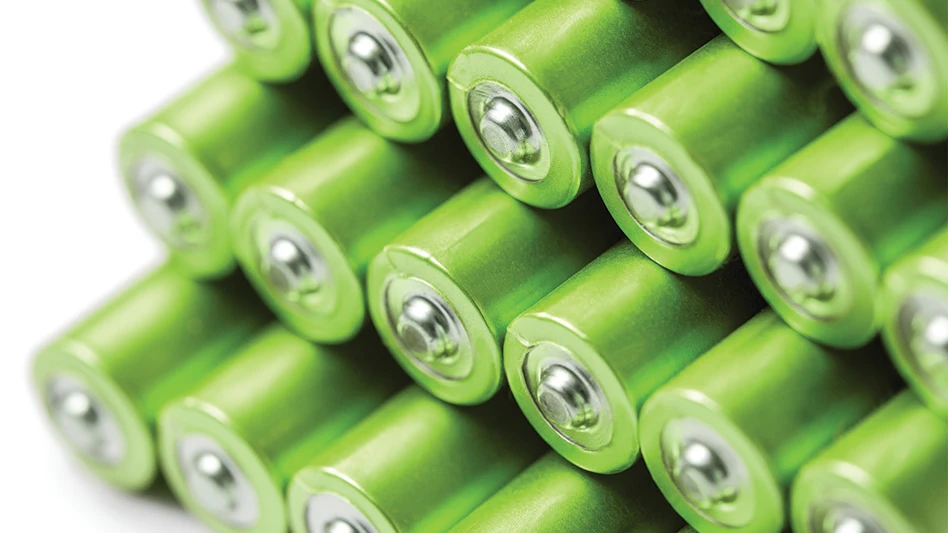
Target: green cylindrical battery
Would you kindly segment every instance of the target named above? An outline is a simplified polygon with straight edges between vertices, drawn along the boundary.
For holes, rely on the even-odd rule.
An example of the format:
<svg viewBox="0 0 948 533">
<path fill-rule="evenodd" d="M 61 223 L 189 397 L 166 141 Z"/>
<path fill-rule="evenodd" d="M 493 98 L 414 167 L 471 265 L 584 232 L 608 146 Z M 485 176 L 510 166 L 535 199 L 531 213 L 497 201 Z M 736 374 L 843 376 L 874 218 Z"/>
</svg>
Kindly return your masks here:
<svg viewBox="0 0 948 533">
<path fill-rule="evenodd" d="M 881 323 L 879 300 L 880 270 L 948 224 L 948 184 L 945 146 L 919 147 L 894 140 L 873 127 L 859 115 L 852 115 L 776 168 L 747 191 L 739 203 L 737 218 L 738 245 L 750 274 L 771 306 L 797 331 L 820 342 L 841 347 L 854 347 L 865 343 L 877 333 Z"/>
<path fill-rule="evenodd" d="M 603 476 L 583 472 L 551 452 L 540 459 L 452 529 L 452 533 L 487 533 L 528 531 L 534 533 L 610 533 L 626 533 L 632 531 L 640 533 L 678 533 L 683 521 L 669 506 L 655 486 L 643 464 L 619 475 Z"/>
<path fill-rule="evenodd" d="M 948 5 L 942 0 L 823 0 L 819 14 L 818 35 L 823 54 L 842 87 L 860 110 L 879 128 L 895 137 L 927 142 L 934 142 L 948 138 Z"/>
<path fill-rule="evenodd" d="M 726 35 L 742 48 L 756 57 L 772 63 L 781 64 L 793 64 L 803 62 L 813 55 L 817 48 L 817 4 L 820 0 L 700 0 L 708 13 Z"/>
<path fill-rule="evenodd" d="M 593 185 L 588 155 L 593 123 L 622 100 L 707 42 L 717 32 L 704 13 L 687 0 L 675 0 L 634 2 L 623 0 L 536 0 L 512 18 L 459 55 L 448 73 L 452 109 L 459 131 L 480 165 L 506 192 L 531 205 L 552 209 L 564 206 Z"/>
<path fill-rule="evenodd" d="M 417 382 L 441 399 L 458 404 L 478 404 L 492 397 L 503 384 L 502 345 L 508 323 L 600 254 L 617 239 L 617 232 L 596 197 L 588 195 L 565 210 L 543 211 L 531 208 L 513 199 L 485 178 L 466 188 L 393 241 L 370 263 L 367 279 L 369 309 L 373 322 L 396 359 Z"/>
<path fill-rule="evenodd" d="M 504 400 L 473 408 L 460 408 L 443 403 L 416 387 L 410 387 L 384 405 L 296 475 L 288 491 L 289 516 L 293 531 L 298 533 L 351 532 L 393 533 L 440 533 L 450 528 L 515 477 L 542 454 L 542 443 L 516 415 L 514 406 Z"/>
<path fill-rule="evenodd" d="M 739 262 L 701 279 L 680 276 L 660 267 L 627 241 L 612 248 L 511 323 L 504 345 L 504 363 L 508 382 L 519 405 L 538 433 L 559 453 L 581 468 L 600 473 L 615 473 L 629 468 L 639 457 L 638 412 L 650 394 L 759 311 L 762 302 Z"/>
<path fill-rule="evenodd" d="M 814 139 L 853 110 L 822 64 L 815 60 L 799 66 L 779 68 L 760 61 L 739 48 L 725 36 L 719 36 L 632 96 L 598 122 L 592 135 L 591 160 L 597 186 L 612 215 L 629 238 L 650 257 L 667 268 L 686 275 L 703 275 L 718 269 L 731 256 L 733 242 L 732 217 L 741 194 L 763 174 Z M 679 103 L 692 99 L 701 94 L 703 105 L 700 113 Z"/>
<path fill-rule="evenodd" d="M 284 323 L 305 338 L 321 343 L 337 343 L 353 338 L 363 325 L 365 315 L 364 278 L 368 263 L 390 241 L 479 175 L 479 168 L 465 156 L 463 144 L 447 131 L 427 144 L 410 148 L 384 139 L 350 118 L 342 121 L 276 167 L 270 174 L 242 193 L 234 209 L 232 228 L 235 253 L 248 276 Z"/>
<path fill-rule="evenodd" d="M 749 321 L 656 392 L 643 406 L 640 429 L 642 454 L 658 486 L 684 519 L 704 533 L 736 532 L 777 533 L 786 525 L 785 493 L 798 468 L 847 429 L 853 426 L 896 391 L 897 380 L 885 363 L 881 348 L 875 345 L 852 352 L 836 352 L 809 341 L 792 330 L 774 313 L 768 310 Z"/>
<path fill-rule="evenodd" d="M 172 489 L 184 505 L 217 531 L 270 533 L 287 530 L 284 496 L 289 479 L 312 458 L 381 405 L 405 383 L 404 377 L 384 355 L 384 348 L 369 334 L 344 347 L 319 347 L 274 324 L 254 339 L 218 372 L 185 397 L 163 408 L 159 418 L 159 449 L 163 469 Z"/>
<path fill-rule="evenodd" d="M 884 320 L 882 333 L 892 359 L 904 377 L 919 396 L 935 413 L 948 420 L 948 229 L 945 229 L 920 247 L 904 257 L 885 272 L 882 303 Z"/>
<path fill-rule="evenodd" d="M 203 5 L 215 28 L 232 48 L 238 66 L 249 75 L 257 79 L 276 82 L 294 80 L 302 76 L 314 60 L 311 13 L 314 0 L 201 0 Z"/>
<path fill-rule="evenodd" d="M 926 409 L 911 392 L 903 392 L 845 435 L 802 468 L 793 485 L 792 508 L 794 531 L 801 533 L 832 533 L 844 531 L 919 533 L 935 533 L 948 531 L 948 424 Z"/>
<path fill-rule="evenodd" d="M 316 0 L 315 21 L 317 52 L 330 78 L 355 114 L 382 136 L 401 141 L 416 142 L 427 140 L 450 120 L 446 77 L 449 65 L 463 48 L 482 37 L 527 4 L 530 0 L 452 0 L 448 9 L 442 0 Z"/>
<path fill-rule="evenodd" d="M 175 267 L 166 265 L 151 272 L 39 352 L 35 359 L 33 370 L 35 387 L 54 425 L 65 442 L 93 473 L 126 490 L 143 490 L 151 485 L 157 474 L 157 456 L 154 441 L 155 423 L 158 411 L 165 403 L 185 393 L 230 357 L 232 350 L 250 337 L 272 318 L 240 276 L 202 285 L 184 276 Z"/>
<path fill-rule="evenodd" d="M 213 74 L 152 116 L 123 135 L 119 148 L 119 164 L 128 190 L 138 212 L 151 231 L 170 249 L 173 259 L 194 276 L 211 278 L 233 270 L 234 262 L 229 235 L 229 215 L 231 204 L 241 190 L 345 113 L 344 107 L 331 92 L 331 86 L 323 79 L 313 76 L 289 86 L 268 86 L 252 79 L 230 66 Z"/>
</svg>

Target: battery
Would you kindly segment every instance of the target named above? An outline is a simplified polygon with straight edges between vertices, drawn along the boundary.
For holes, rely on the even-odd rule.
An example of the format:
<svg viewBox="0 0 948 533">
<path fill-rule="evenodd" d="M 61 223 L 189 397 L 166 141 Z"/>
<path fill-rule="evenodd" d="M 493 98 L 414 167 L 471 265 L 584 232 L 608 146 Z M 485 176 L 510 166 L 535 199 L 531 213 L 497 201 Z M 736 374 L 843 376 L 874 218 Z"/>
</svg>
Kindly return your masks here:
<svg viewBox="0 0 948 533">
<path fill-rule="evenodd" d="M 737 210 L 737 237 L 741 254 L 754 281 L 770 304 L 795 330 L 817 341 L 842 348 L 862 345 L 877 333 L 882 321 L 880 314 L 881 271 L 903 254 L 948 224 L 948 187 L 945 145 L 932 147 L 914 146 L 891 138 L 870 125 L 863 117 L 855 113 L 774 169 L 744 193 Z"/>
<path fill-rule="evenodd" d="M 231 65 L 211 75 L 153 115 L 124 134 L 119 145 L 119 166 L 135 208 L 148 227 L 170 250 L 173 260 L 195 277 L 216 277 L 230 272 L 235 265 L 229 234 L 229 215 L 231 204 L 241 190 L 345 113 L 344 105 L 333 95 L 331 85 L 317 74 L 287 86 L 269 86 L 250 78 Z"/>
<path fill-rule="evenodd" d="M 794 475 L 803 464 L 891 396 L 898 386 L 895 374 L 886 366 L 881 347 L 874 345 L 850 352 L 836 351 L 817 344 L 796 333 L 771 311 L 765 311 L 748 322 L 658 390 L 644 405 L 640 419 L 642 455 L 657 484 L 675 509 L 701 533 L 745 532 L 778 533 L 786 526 L 786 491 Z"/>
<path fill-rule="evenodd" d="M 595 125 L 591 145 L 591 161 L 597 187 L 615 220 L 631 240 L 655 261 L 672 270 L 685 275 L 705 275 L 721 267 L 732 254 L 734 240 L 732 220 L 740 195 L 767 171 L 803 147 L 853 110 L 822 64 L 817 59 L 794 67 L 777 67 L 764 63 L 738 48 L 727 36 L 719 36 L 620 104 Z M 694 99 L 698 94 L 702 100 L 701 112 L 678 103 Z"/>
<path fill-rule="evenodd" d="M 584 469 L 599 473 L 616 473 L 627 469 L 639 458 L 638 414 L 647 396 L 753 316 L 763 305 L 739 261 L 709 276 L 697 278 L 680 276 L 658 266 L 627 240 L 606 252 L 510 324 L 504 346 L 504 365 L 509 386 L 526 417 L 542 437 L 565 458 Z"/>
<path fill-rule="evenodd" d="M 147 274 L 38 352 L 33 363 L 34 386 L 51 421 L 64 442 L 90 471 L 114 485 L 126 490 L 144 490 L 151 486 L 157 474 L 158 464 L 154 441 L 155 423 L 158 411 L 166 402 L 182 394 L 210 374 L 214 368 L 229 358 L 232 350 L 269 322 L 270 316 L 244 279 L 236 276 L 210 283 L 198 283 L 184 276 L 172 265 L 164 265 Z"/>
<path fill-rule="evenodd" d="M 384 348 L 369 334 L 343 347 L 321 347 L 299 337 L 280 325 L 272 325 L 247 344 L 214 375 L 184 397 L 166 406 L 159 415 L 159 451 L 163 470 L 171 488 L 183 505 L 217 532 L 269 533 L 287 530 L 284 496 L 289 480 L 301 468 L 398 391 L 407 380 L 384 355 Z"/>
<path fill-rule="evenodd" d="M 387 245 L 369 266 L 367 278 L 368 306 L 373 322 L 396 359 L 417 382 L 440 399 L 457 404 L 479 404 L 493 396 L 503 383 L 502 348 L 507 324 L 616 242 L 618 234 L 597 197 L 589 195 L 565 209 L 553 211 L 536 210 L 510 197 L 488 179 L 480 179 L 460 192 Z"/>
<path fill-rule="evenodd" d="M 742 48 L 756 57 L 774 64 L 794 64 L 804 62 L 817 51 L 818 0 L 700 0 L 708 13 L 726 35 Z"/>
<path fill-rule="evenodd" d="M 528 531 L 534 533 L 626 533 L 632 531 L 655 533 L 678 533 L 683 521 L 670 507 L 655 487 L 644 465 L 638 465 L 630 471 L 614 476 L 604 476 L 587 473 L 570 464 L 554 453 L 548 453 L 531 466 L 452 529 L 451 533 L 486 533 Z"/>
<path fill-rule="evenodd" d="M 839 0 L 831 2 L 821 2 L 820 21 L 818 32 L 821 48 L 829 66 L 850 98 L 872 123 L 891 136 L 925 142 L 933 142 L 948 139 L 948 5 L 943 0 Z"/>
<path fill-rule="evenodd" d="M 374 130 L 385 137 L 406 142 L 424 141 L 432 136 L 451 119 L 448 101 L 446 77 L 449 65 L 464 47 L 478 40 L 526 5 L 530 0 L 453 0 L 447 10 L 443 0 L 319 0 L 315 8 L 315 30 L 318 55 L 330 78 L 355 114 Z"/>
<path fill-rule="evenodd" d="M 440 533 L 449 529 L 519 474 L 542 454 L 543 444 L 516 415 L 514 406 L 502 399 L 474 408 L 455 407 L 435 399 L 418 387 L 409 387 L 388 402 L 304 468 L 294 477 L 288 492 L 288 509 L 293 532 L 314 532 Z"/>
<path fill-rule="evenodd" d="M 233 210 L 232 227 L 236 257 L 252 282 L 282 321 L 303 337 L 320 343 L 339 343 L 353 338 L 362 327 L 366 316 L 363 283 L 368 263 L 387 243 L 481 174 L 479 168 L 468 157 L 457 135 L 447 131 L 421 146 L 405 146 L 386 140 L 361 125 L 355 118 L 347 118 L 332 126 L 321 136 L 279 164 L 273 171 L 242 193 Z"/>
<path fill-rule="evenodd" d="M 948 498 L 948 424 L 926 409 L 911 392 L 903 392 L 861 423 L 802 468 L 793 485 L 792 508 L 794 531 L 801 533 L 827 533 L 843 531 L 929 533 L 948 531 L 948 514 L 944 511 Z"/>
<path fill-rule="evenodd" d="M 601 0 L 536 0 L 498 28 L 460 53 L 448 72 L 452 112 L 462 137 L 487 174 L 511 195 L 528 204 L 545 208 L 563 207 L 594 184 L 587 154 L 593 123 L 628 96 L 714 37 L 716 30 L 701 8 L 686 0 L 645 1 Z"/>
<path fill-rule="evenodd" d="M 905 256 L 885 272 L 882 302 L 884 318 L 882 335 L 892 359 L 902 375 L 919 396 L 935 413 L 948 420 L 948 228 Z"/>
<path fill-rule="evenodd" d="M 204 9 L 218 33 L 223 37 L 232 49 L 236 64 L 249 75 L 262 81 L 283 82 L 297 79 L 305 73 L 313 61 L 313 41 L 311 16 L 314 0 L 201 0 Z"/>
</svg>

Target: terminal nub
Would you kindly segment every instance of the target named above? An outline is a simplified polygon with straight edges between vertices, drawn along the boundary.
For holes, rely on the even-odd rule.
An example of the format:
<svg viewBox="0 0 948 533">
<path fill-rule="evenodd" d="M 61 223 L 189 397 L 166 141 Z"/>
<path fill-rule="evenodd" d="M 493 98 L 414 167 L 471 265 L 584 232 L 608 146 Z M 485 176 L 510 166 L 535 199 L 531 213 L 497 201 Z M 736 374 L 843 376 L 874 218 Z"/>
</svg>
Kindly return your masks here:
<svg viewBox="0 0 948 533">
<path fill-rule="evenodd" d="M 104 437 L 101 430 L 101 418 L 94 401 L 87 393 L 75 389 L 58 400 L 54 406 L 61 430 L 76 448 L 95 456 L 97 450 L 104 444 Z"/>
<path fill-rule="evenodd" d="M 850 60 L 855 76 L 870 90 L 883 92 L 891 90 L 911 88 L 913 81 L 909 75 L 912 67 L 912 52 L 909 43 L 892 28 L 881 22 L 876 21 L 866 26 L 858 37 L 858 42 L 850 55 Z"/>
<path fill-rule="evenodd" d="M 140 197 L 142 212 L 151 226 L 161 233 L 174 238 L 186 238 L 189 233 L 197 229 L 200 225 L 200 221 L 196 214 L 197 208 L 193 194 L 178 178 L 167 172 L 160 172 L 148 178 L 143 188 Z"/>
<path fill-rule="evenodd" d="M 551 423 L 561 428 L 568 429 L 585 429 L 590 427 L 598 421 L 598 414 L 592 402 L 593 393 L 578 375 L 573 370 L 561 365 L 555 364 L 548 367 L 541 372 L 539 385 L 536 393 L 538 405 L 543 416 Z"/>
<path fill-rule="evenodd" d="M 318 267 L 301 247 L 291 239 L 283 237 L 278 237 L 271 242 L 265 266 L 268 279 L 277 290 L 285 293 L 298 294 L 309 293 L 319 290 L 320 286 Z"/>
<path fill-rule="evenodd" d="M 423 361 L 430 363 L 438 361 L 443 361 L 456 353 L 458 348 L 457 342 L 451 332 L 450 320 L 440 306 L 423 296 L 412 296 L 404 302 L 401 313 L 397 320 L 396 329 L 398 335 L 405 348 Z"/>
<path fill-rule="evenodd" d="M 213 0 L 213 14 L 221 27 L 230 34 L 236 36 L 242 35 L 254 36 L 269 29 L 269 24 L 263 15 L 260 0 Z"/>
<path fill-rule="evenodd" d="M 530 141 L 534 133 L 530 121 L 520 108 L 505 97 L 497 96 L 487 102 L 485 110 L 479 125 L 479 134 L 485 145 L 494 156 L 503 162 L 520 164 L 530 162 L 535 156 L 538 150 Z"/>
<path fill-rule="evenodd" d="M 913 323 L 914 332 L 913 339 L 913 349 L 921 353 L 938 355 L 948 365 L 948 315 L 937 310 L 932 313 L 925 314 Z"/>
<path fill-rule="evenodd" d="M 623 191 L 623 197 L 627 206 L 632 213 L 643 225 L 667 228 L 680 228 L 685 224 L 687 215 L 686 209 L 681 204 L 681 194 L 676 185 L 663 171 L 648 163 L 640 163 L 632 169 Z"/>
<path fill-rule="evenodd" d="M 361 533 L 361 530 L 349 522 L 343 519 L 336 519 L 324 525 L 322 532 L 313 532 L 316 533 Z"/>
<path fill-rule="evenodd" d="M 350 38 L 345 56 L 344 63 L 350 79 L 357 89 L 366 95 L 377 94 L 394 94 L 400 89 L 400 81 L 396 77 L 394 60 L 389 52 L 377 38 L 365 32 L 357 32 Z"/>
<path fill-rule="evenodd" d="M 710 446 L 698 440 L 691 440 L 684 443 L 680 450 L 672 469 L 672 474 L 676 484 L 686 498 L 699 509 L 706 510 L 720 504 L 734 501 L 737 496 L 737 489 L 730 481 L 728 467 L 723 458 Z"/>
<path fill-rule="evenodd" d="M 191 489 L 196 499 L 209 511 L 219 515 L 225 515 L 235 512 L 239 505 L 239 499 L 237 493 L 237 480 L 223 460 L 213 452 L 205 452 L 196 456 L 193 460 L 193 466 L 194 479 L 192 479 Z"/>
<path fill-rule="evenodd" d="M 842 508 L 827 513 L 818 533 L 886 533 L 886 530 L 880 526 L 867 516 L 864 516 L 862 512 L 857 513 L 848 508 Z"/>
<path fill-rule="evenodd" d="M 794 231 L 780 233 L 770 244 L 771 248 L 766 259 L 774 282 L 788 297 L 801 304 L 808 300 L 828 300 L 833 297 L 835 290 L 831 279 L 830 260 L 824 256 L 823 245 L 808 236 Z"/>
</svg>

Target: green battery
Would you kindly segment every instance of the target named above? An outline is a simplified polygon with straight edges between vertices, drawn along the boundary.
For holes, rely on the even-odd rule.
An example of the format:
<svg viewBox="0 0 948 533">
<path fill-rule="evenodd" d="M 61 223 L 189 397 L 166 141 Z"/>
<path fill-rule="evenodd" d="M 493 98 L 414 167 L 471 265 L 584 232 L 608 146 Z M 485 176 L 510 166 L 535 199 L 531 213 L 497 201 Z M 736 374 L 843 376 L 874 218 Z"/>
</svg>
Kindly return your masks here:
<svg viewBox="0 0 948 533">
<path fill-rule="evenodd" d="M 948 229 L 943 229 L 940 233 L 896 263 L 885 272 L 883 294 L 884 318 L 882 334 L 896 367 L 922 400 L 937 414 L 948 420 Z"/>
<path fill-rule="evenodd" d="M 639 457 L 638 415 L 644 401 L 655 390 L 753 316 L 762 306 L 759 296 L 739 262 L 706 277 L 681 277 L 654 263 L 627 240 L 606 252 L 510 324 L 504 346 L 504 363 L 508 384 L 526 417 L 542 437 L 565 458 L 584 469 L 599 473 L 614 473 L 628 469 Z"/>
<path fill-rule="evenodd" d="M 183 505 L 216 531 L 273 533 L 287 530 L 284 496 L 290 478 L 312 458 L 377 408 L 404 385 L 404 376 L 388 361 L 379 342 L 367 334 L 346 347 L 319 347 L 274 324 L 242 348 L 225 366 L 185 397 L 165 407 L 159 415 L 159 450 L 162 467 L 171 487 Z"/>
<path fill-rule="evenodd" d="M 705 14 L 688 0 L 643 1 L 609 0 L 536 0 L 498 28 L 460 53 L 448 72 L 452 112 L 462 137 L 487 174 L 511 195 L 528 204 L 545 208 L 563 207 L 594 184 L 587 154 L 594 122 L 628 96 L 708 41 L 717 32 Z"/>
<path fill-rule="evenodd" d="M 875 345 L 851 352 L 832 351 L 797 334 L 770 310 L 752 319 L 661 388 L 645 402 L 640 419 L 642 456 L 660 489 L 679 513 L 702 533 L 744 532 L 779 533 L 786 524 L 786 492 L 795 473 L 809 459 L 891 396 L 897 387 L 894 372 L 889 372 L 881 348 Z"/>
<path fill-rule="evenodd" d="M 452 529 L 452 533 L 487 533 L 528 531 L 534 533 L 626 533 L 631 531 L 643 533 L 678 533 L 682 524 L 681 518 L 672 510 L 654 485 L 644 465 L 638 465 L 630 471 L 614 476 L 603 476 L 583 472 L 554 453 L 548 453 L 511 482 Z"/>
<path fill-rule="evenodd" d="M 948 424 L 926 409 L 911 392 L 904 392 L 881 408 L 802 468 L 793 485 L 792 508 L 794 531 L 801 533 L 877 532 L 934 533 L 948 531 L 948 514 L 945 507 L 948 496 Z"/>
<path fill-rule="evenodd" d="M 732 218 L 740 196 L 754 181 L 850 113 L 852 108 L 818 59 L 799 66 L 781 68 L 762 62 L 742 50 L 725 36 L 719 36 L 630 97 L 596 124 L 591 141 L 591 161 L 597 187 L 612 215 L 629 238 L 650 257 L 667 268 L 685 275 L 704 275 L 720 268 L 732 254 L 733 242 Z M 679 103 L 690 100 L 701 94 L 702 112 Z"/>
<path fill-rule="evenodd" d="M 844 90 L 865 116 L 879 128 L 894 137 L 926 142 L 934 142 L 948 138 L 948 5 L 942 0 L 838 0 L 820 2 L 818 34 L 823 54 Z"/>
<path fill-rule="evenodd" d="M 264 178 L 243 192 L 235 205 L 232 220 L 235 255 L 253 283 L 282 321 L 303 337 L 320 343 L 339 343 L 353 338 L 363 326 L 365 315 L 364 278 L 368 263 L 385 245 L 480 174 L 476 164 L 470 161 L 456 135 L 446 132 L 422 146 L 405 146 L 386 140 L 351 118 L 341 121 L 311 143 L 289 157 Z"/>
<path fill-rule="evenodd" d="M 817 49 L 817 4 L 822 0 L 700 0 L 708 13 L 726 35 L 742 48 L 756 57 L 775 64 L 794 64 L 803 62 L 812 56 Z"/>
<path fill-rule="evenodd" d="M 795 330 L 817 341 L 839 347 L 854 347 L 865 343 L 877 333 L 881 324 L 880 305 L 881 270 L 948 224 L 948 185 L 945 146 L 931 147 L 914 146 L 895 140 L 871 126 L 864 118 L 855 113 L 773 170 L 744 194 L 737 211 L 737 238 L 741 254 L 754 281 L 770 304 Z"/>
<path fill-rule="evenodd" d="M 250 76 L 263 81 L 284 82 L 297 79 L 306 73 L 314 59 L 312 28 L 310 15 L 314 0 L 202 0 L 203 6 L 216 30 L 232 48 L 237 65 Z"/>
<path fill-rule="evenodd" d="M 392 399 L 300 471 L 293 479 L 287 497 L 292 531 L 299 533 L 349 532 L 354 533 L 441 533 L 454 525 L 514 478 L 542 454 L 542 443 L 515 415 L 515 408 L 506 401 L 497 401 L 474 408 L 460 408 L 443 403 L 417 387 L 410 387 Z"/>
<path fill-rule="evenodd" d="M 158 466 L 154 437 L 157 413 L 164 404 L 187 391 L 230 357 L 230 352 L 272 319 L 244 279 L 233 277 L 207 284 L 196 282 L 180 274 L 175 266 L 165 265 L 146 275 L 39 352 L 34 360 L 33 373 L 35 387 L 49 417 L 62 439 L 92 472 L 120 488 L 139 491 L 148 488 L 156 478 Z"/>
<path fill-rule="evenodd" d="M 195 277 L 216 277 L 230 272 L 235 264 L 229 236 L 229 216 L 231 205 L 239 192 L 286 156 L 295 151 L 345 112 L 328 82 L 315 76 L 288 86 L 269 86 L 249 78 L 230 65 L 211 75 L 158 112 L 124 134 L 119 145 L 119 165 L 132 200 L 143 221 L 168 247 L 175 262 Z"/>
<path fill-rule="evenodd" d="M 382 136 L 405 142 L 419 142 L 428 139 L 450 120 L 446 78 L 449 65 L 464 47 L 478 40 L 526 5 L 530 0 L 452 0 L 448 9 L 442 0 L 316 0 L 315 17 L 317 52 L 330 78 L 355 114 Z"/>
<path fill-rule="evenodd" d="M 535 210 L 510 197 L 490 181 L 482 178 L 450 199 L 390 243 L 370 264 L 367 277 L 368 304 L 372 320 L 397 360 L 418 383 L 442 400 L 459 404 L 479 404 L 497 393 L 503 382 L 502 345 L 508 323 L 616 242 L 618 234 L 596 197 L 588 195 L 565 210 L 549 211 Z"/>
</svg>

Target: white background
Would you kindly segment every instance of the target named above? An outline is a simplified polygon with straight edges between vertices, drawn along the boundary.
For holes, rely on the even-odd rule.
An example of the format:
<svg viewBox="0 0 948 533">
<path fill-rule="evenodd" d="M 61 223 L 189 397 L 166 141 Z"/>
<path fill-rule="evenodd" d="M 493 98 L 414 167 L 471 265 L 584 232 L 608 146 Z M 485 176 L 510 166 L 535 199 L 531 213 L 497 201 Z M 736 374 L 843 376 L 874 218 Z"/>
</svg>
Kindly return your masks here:
<svg viewBox="0 0 948 533">
<path fill-rule="evenodd" d="M 227 59 L 226 48 L 213 33 L 196 0 L 149 2 L 141 0 L 98 0 L 94 2 L 3 0 L 3 28 L 0 32 L 0 298 L 0 402 L 0 506 L 3 530 L 11 533 L 67 531 L 73 533 L 150 532 L 195 533 L 206 529 L 175 506 L 169 497 L 128 495 L 115 491 L 81 469 L 56 442 L 28 382 L 29 361 L 38 346 L 150 266 L 159 263 L 163 252 L 135 220 L 115 169 L 114 146 L 121 130 Z"/>
</svg>

